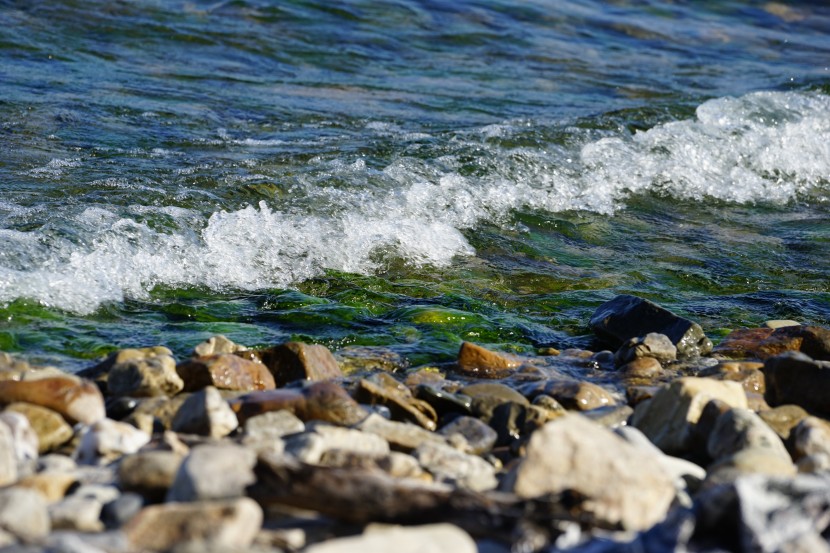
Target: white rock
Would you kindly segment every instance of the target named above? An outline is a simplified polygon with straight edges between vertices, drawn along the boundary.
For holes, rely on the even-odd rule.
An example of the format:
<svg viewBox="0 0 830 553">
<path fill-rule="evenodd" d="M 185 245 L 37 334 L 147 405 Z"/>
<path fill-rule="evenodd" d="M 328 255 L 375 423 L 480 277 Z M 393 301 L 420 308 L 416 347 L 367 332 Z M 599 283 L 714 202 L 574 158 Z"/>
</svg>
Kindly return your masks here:
<svg viewBox="0 0 830 553">
<path fill-rule="evenodd" d="M 413 452 L 413 456 L 418 460 L 422 467 L 432 474 L 437 481 L 452 483 L 458 486 L 476 491 L 493 490 L 498 484 L 495 474 L 495 467 L 480 457 L 462 452 L 449 445 L 431 442 L 426 442 L 420 446 Z"/>
<path fill-rule="evenodd" d="M 256 462 L 256 454 L 249 449 L 229 443 L 197 445 L 180 465 L 174 481 L 167 495 L 167 500 L 177 502 L 235 498 L 245 495 L 245 487 L 257 481 L 252 470 Z"/>
<path fill-rule="evenodd" d="M 314 425 L 312 431 L 294 435 L 286 440 L 286 452 L 290 453 L 303 462 L 313 464 L 319 463 L 326 452 L 337 450 L 373 458 L 378 458 L 388 455 L 390 451 L 388 442 L 378 435 L 351 429 L 326 425 Z"/>
<path fill-rule="evenodd" d="M 84 433 L 74 455 L 78 463 L 85 464 L 105 464 L 124 455 L 134 453 L 150 441 L 149 435 L 131 425 L 105 418 L 89 426 Z"/>
<path fill-rule="evenodd" d="M 75 530 L 85 532 L 99 532 L 104 530 L 104 526 L 100 519 L 101 512 L 103 505 L 100 501 L 93 497 L 72 495 L 48 507 L 51 524 L 53 529 Z"/>
<path fill-rule="evenodd" d="M 16 482 L 18 478 L 18 462 L 15 447 L 15 442 L 13 434 L 11 430 L 6 424 L 0 423 L 0 486 L 4 486 Z"/>
<path fill-rule="evenodd" d="M 477 547 L 472 538 L 460 528 L 446 523 L 420 526 L 368 528 L 366 532 L 359 536 L 329 540 L 306 548 L 305 553 L 423 553 L 477 553 Z"/>
<path fill-rule="evenodd" d="M 0 414 L 0 423 L 4 423 L 10 430 L 12 434 L 14 443 L 14 451 L 18 462 L 24 463 L 38 458 L 39 439 L 26 416 L 21 413 L 7 411 Z"/>
<path fill-rule="evenodd" d="M 194 393 L 184 401 L 172 421 L 172 431 L 204 435 L 216 438 L 222 438 L 234 431 L 239 425 L 236 415 L 215 387 L 209 386 L 204 389 Z"/>
<path fill-rule="evenodd" d="M 13 534 L 25 541 L 34 541 L 44 537 L 50 532 L 50 520 L 45 499 L 39 492 L 24 488 L 12 487 L 0 491 L 0 528 Z"/>
</svg>

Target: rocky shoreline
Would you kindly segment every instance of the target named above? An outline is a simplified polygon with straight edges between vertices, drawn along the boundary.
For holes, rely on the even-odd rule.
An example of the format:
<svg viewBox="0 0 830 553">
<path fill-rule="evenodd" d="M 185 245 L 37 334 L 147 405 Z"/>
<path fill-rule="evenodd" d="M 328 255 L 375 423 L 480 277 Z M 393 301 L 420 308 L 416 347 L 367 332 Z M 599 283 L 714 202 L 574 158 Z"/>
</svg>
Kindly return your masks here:
<svg viewBox="0 0 830 553">
<path fill-rule="evenodd" d="M 121 350 L 74 376 L 53 367 L 37 367 L 0 352 L 0 552 L 132 553 L 142 551 L 369 552 L 648 551 L 830 551 L 830 329 L 772 320 L 762 328 L 735 330 L 714 348 L 699 325 L 638 297 L 622 295 L 598 307 L 589 324 L 607 349 L 600 351 L 542 349 L 531 358 L 497 352 L 465 341 L 455 362 L 436 367 L 407 367 L 405 361 L 383 348 L 345 348 L 334 353 L 322 346 L 291 342 L 255 351 L 218 336 L 196 346 L 190 359 L 176 360 L 165 346 Z"/>
</svg>

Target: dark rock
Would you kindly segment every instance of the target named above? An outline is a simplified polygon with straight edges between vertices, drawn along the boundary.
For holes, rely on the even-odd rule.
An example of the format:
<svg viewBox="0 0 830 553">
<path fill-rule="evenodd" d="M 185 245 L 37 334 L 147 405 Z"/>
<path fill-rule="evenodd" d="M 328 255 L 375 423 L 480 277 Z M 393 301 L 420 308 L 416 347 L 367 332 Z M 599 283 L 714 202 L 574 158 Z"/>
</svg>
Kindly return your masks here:
<svg viewBox="0 0 830 553">
<path fill-rule="evenodd" d="M 472 414 L 472 399 L 468 396 L 458 393 L 453 393 L 427 385 L 418 385 L 415 390 L 415 396 L 431 405 L 440 416 L 449 413 L 456 413 L 464 415 L 468 415 Z"/>
<path fill-rule="evenodd" d="M 343 375 L 337 362 L 332 354 L 325 346 L 307 344 L 299 342 L 287 342 L 276 347 L 247 353 L 251 353 L 261 360 L 272 373 L 277 386 L 281 387 L 293 381 L 300 380 L 320 381 L 341 378 Z"/>
<path fill-rule="evenodd" d="M 355 399 L 360 402 L 375 405 L 379 404 L 389 408 L 392 419 L 413 422 L 431 431 L 436 428 L 437 414 L 430 404 L 422 400 L 415 398 L 407 387 L 397 381 L 386 373 L 379 373 L 367 379 L 361 379 L 358 383 L 355 393 Z"/>
<path fill-rule="evenodd" d="M 762 370 L 765 376 L 766 386 L 765 400 L 772 406 L 789 403 L 799 405 L 809 412 L 826 417 L 830 416 L 830 361 L 815 361 L 803 353 L 793 352 L 788 352 L 781 355 L 767 359 Z"/>
<path fill-rule="evenodd" d="M 453 435 L 460 435 L 465 440 L 467 452 L 479 455 L 489 452 L 495 444 L 498 436 L 497 432 L 490 426 L 476 418 L 467 416 L 460 416 L 441 428 L 438 433 L 451 440 Z"/>
<path fill-rule="evenodd" d="M 698 356 L 708 354 L 712 348 L 712 343 L 705 335 L 699 325 L 676 315 L 665 309 L 645 299 L 629 295 L 620 295 L 598 307 L 590 320 L 590 327 L 599 337 L 617 348 L 625 341 L 654 332 L 666 335 L 677 348 L 678 356 Z"/>
<path fill-rule="evenodd" d="M 231 353 L 221 353 L 193 358 L 177 365 L 176 370 L 184 382 L 183 391 L 191 392 L 210 386 L 220 389 L 246 391 L 273 389 L 276 385 L 273 376 L 267 367 L 262 363 L 246 359 Z"/>
<path fill-rule="evenodd" d="M 301 388 L 291 389 L 279 389 L 254 392 L 244 395 L 230 401 L 230 405 L 242 424 L 249 418 L 270 411 L 285 409 L 290 411 L 303 421 L 318 420 L 349 426 L 358 423 L 369 414 L 343 388 L 332 382 L 317 382 Z"/>
<path fill-rule="evenodd" d="M 499 405 L 510 402 L 529 405 L 528 399 L 521 393 L 504 384 L 484 382 L 466 386 L 460 390 L 461 393 L 471 398 L 471 408 L 474 415 L 480 417 L 484 422 L 488 422 L 492 416 L 494 409 Z"/>
<path fill-rule="evenodd" d="M 538 395 L 543 394 L 550 396 L 567 409 L 584 411 L 615 404 L 616 402 L 613 395 L 598 385 L 589 382 L 570 379 L 551 379 L 543 381 L 530 383 L 520 386 L 520 391 L 527 397 L 534 398 Z"/>
</svg>

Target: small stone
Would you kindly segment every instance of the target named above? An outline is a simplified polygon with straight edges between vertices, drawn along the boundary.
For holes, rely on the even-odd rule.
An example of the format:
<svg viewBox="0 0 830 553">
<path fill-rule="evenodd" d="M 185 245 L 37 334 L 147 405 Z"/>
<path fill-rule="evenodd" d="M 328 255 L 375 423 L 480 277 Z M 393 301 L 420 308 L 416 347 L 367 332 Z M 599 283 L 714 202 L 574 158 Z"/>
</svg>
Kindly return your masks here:
<svg viewBox="0 0 830 553">
<path fill-rule="evenodd" d="M 484 383 L 478 383 L 466 386 L 459 392 L 471 398 L 471 407 L 473 414 L 477 416 L 486 422 L 492 417 L 493 410 L 501 404 L 511 402 L 526 405 L 530 403 L 526 397 L 519 392 L 504 384 L 486 382 Z"/>
<path fill-rule="evenodd" d="M 53 453 L 39 457 L 37 464 L 36 470 L 40 472 L 70 473 L 76 471 L 78 467 L 77 463 L 68 455 Z"/>
<path fill-rule="evenodd" d="M 766 382 L 765 400 L 772 406 L 789 403 L 799 405 L 811 413 L 830 417 L 830 361 L 815 361 L 803 353 L 789 352 L 766 360 L 763 370 Z"/>
<path fill-rule="evenodd" d="M 107 378 L 107 388 L 110 394 L 118 396 L 150 397 L 163 395 L 170 396 L 175 395 L 183 389 L 184 383 L 177 372 L 175 359 L 169 354 L 149 354 L 142 357 L 137 357 L 114 364 L 109 371 Z"/>
<path fill-rule="evenodd" d="M 118 481 L 124 490 L 137 492 L 152 501 L 159 501 L 163 500 L 175 479 L 183 459 L 181 455 L 172 451 L 160 450 L 152 450 L 148 451 L 142 451 L 126 457 L 120 463 L 118 469 Z"/>
<path fill-rule="evenodd" d="M 72 495 L 48 507 L 52 530 L 74 530 L 82 532 L 100 532 L 104 530 L 104 526 L 100 518 L 103 505 L 97 498 Z"/>
<path fill-rule="evenodd" d="M 167 496 L 167 501 L 182 502 L 237 498 L 245 494 L 245 487 L 256 481 L 253 471 L 257 455 L 252 451 L 234 444 L 224 443 L 220 445 L 207 444 L 194 447 L 190 454 L 181 464 Z"/>
<path fill-rule="evenodd" d="M 102 419 L 89 427 L 83 434 L 74 454 L 79 464 L 104 464 L 126 455 L 134 453 L 151 440 L 149 435 L 128 424 L 107 419 Z"/>
<path fill-rule="evenodd" d="M 378 435 L 357 430 L 322 424 L 315 424 L 311 430 L 292 436 L 286 440 L 286 451 L 305 463 L 318 464 L 326 453 L 334 451 L 343 451 L 351 454 L 373 458 L 379 458 L 388 455 L 390 451 L 388 442 Z"/>
<path fill-rule="evenodd" d="M 91 533 L 63 530 L 59 530 L 49 535 L 42 543 L 49 553 L 125 553 L 130 550 L 126 538 L 119 532 L 107 532 Z"/>
<path fill-rule="evenodd" d="M 676 347 L 678 356 L 690 357 L 706 355 L 712 348 L 712 343 L 705 335 L 699 325 L 676 315 L 665 309 L 645 299 L 630 295 L 619 295 L 598 307 L 590 320 L 590 327 L 602 339 L 617 347 L 627 340 L 651 333 L 658 333 L 666 335 Z"/>
<path fill-rule="evenodd" d="M 724 382 L 706 378 L 683 377 L 660 389 L 652 399 L 638 404 L 631 418 L 631 424 L 640 430 L 663 451 L 672 455 L 681 455 L 689 449 L 692 444 L 692 430 L 706 404 L 713 399 L 719 399 L 732 407 L 747 408 L 746 394 L 740 384 L 733 382 Z"/>
<path fill-rule="evenodd" d="M 29 421 L 23 414 L 11 411 L 5 411 L 0 414 L 0 425 L 4 425 L 11 431 L 12 439 L 12 445 L 15 456 L 20 466 L 24 466 L 30 461 L 37 458 L 39 445 L 37 435 L 30 425 Z"/>
<path fill-rule="evenodd" d="M 420 425 L 429 430 L 436 430 L 437 414 L 430 404 L 413 396 L 410 390 L 385 373 L 380 373 L 369 379 L 360 379 L 355 394 L 355 399 L 365 404 L 375 405 L 379 404 L 388 408 L 393 419 L 412 422 Z"/>
<path fill-rule="evenodd" d="M 408 362 L 404 357 L 388 348 L 381 346 L 347 346 L 336 351 L 334 355 L 344 375 L 382 371 L 392 373 L 408 368 Z"/>
<path fill-rule="evenodd" d="M 285 436 L 302 432 L 305 430 L 305 424 L 291 412 L 287 410 L 280 410 L 278 411 L 273 411 L 252 417 L 246 420 L 244 426 L 244 432 L 247 442 L 266 442 L 279 440 Z"/>
<path fill-rule="evenodd" d="M 823 454 L 830 455 L 830 423 L 817 417 L 808 416 L 799 422 L 792 430 L 793 444 L 796 457 L 803 457 L 818 454 Z"/>
<path fill-rule="evenodd" d="M 618 349 L 614 357 L 616 364 L 619 366 L 641 358 L 651 358 L 663 363 L 675 361 L 677 356 L 677 348 L 668 337 L 662 334 L 652 332 L 640 337 L 635 337 L 628 340 Z"/>
<path fill-rule="evenodd" d="M 221 501 L 204 501 L 196 503 L 170 503 L 150 506 L 143 509 L 125 526 L 124 531 L 133 548 L 157 551 L 168 551 L 177 544 L 194 540 L 199 540 L 238 551 L 246 550 L 252 543 L 262 525 L 263 515 L 262 509 L 254 500 L 243 498 Z"/>
<path fill-rule="evenodd" d="M 144 506 L 144 500 L 142 496 L 136 493 L 130 493 L 129 492 L 121 495 L 117 498 L 104 504 L 101 513 L 101 520 L 107 529 L 116 529 L 120 528 L 132 519 Z"/>
<path fill-rule="evenodd" d="M 697 376 L 709 376 L 721 380 L 726 380 L 739 382 L 748 393 L 764 394 L 765 390 L 765 378 L 763 373 L 760 369 L 763 367 L 763 363 L 751 362 L 736 362 L 723 362 L 711 368 L 699 372 Z"/>
<path fill-rule="evenodd" d="M 57 412 L 73 423 L 78 422 L 86 424 L 91 424 L 105 417 L 105 409 L 103 397 L 97 386 L 91 382 L 68 376 L 57 376 L 31 380 L 11 381 L 0 381 L 0 404 L 8 404 L 18 402 L 26 402 L 49 408 Z"/>
<path fill-rule="evenodd" d="M 549 395 L 544 394 L 540 394 L 535 396 L 532 402 L 533 405 L 545 411 L 547 420 L 553 420 L 567 413 L 567 410 L 559 402 Z"/>
<path fill-rule="evenodd" d="M 249 360 L 230 353 L 223 353 L 196 357 L 177 365 L 176 370 L 184 382 L 184 391 L 190 392 L 199 390 L 209 386 L 229 390 L 248 391 L 274 389 L 276 385 L 273 376 L 266 366 L 260 362 Z"/>
<path fill-rule="evenodd" d="M 426 442 L 414 450 L 412 454 L 419 462 L 423 468 L 430 472 L 438 482 L 446 482 L 462 488 L 470 489 L 474 491 L 482 491 L 494 489 L 498 483 L 495 474 L 495 468 L 480 457 L 464 453 L 448 445 L 432 442 Z"/>
<path fill-rule="evenodd" d="M 775 329 L 786 327 L 795 326 L 800 326 L 801 323 L 791 320 L 768 320 L 763 323 L 763 326 L 768 328 Z"/>
<path fill-rule="evenodd" d="M 639 357 L 621 366 L 620 370 L 624 378 L 635 379 L 653 379 L 657 377 L 663 372 L 663 368 L 661 364 L 657 359 L 650 357 Z"/>
<path fill-rule="evenodd" d="M 633 408 L 627 405 L 612 405 L 581 412 L 582 415 L 596 423 L 609 429 L 613 429 L 627 424 L 628 420 L 633 413 Z"/>
<path fill-rule="evenodd" d="M 492 351 L 470 342 L 462 342 L 458 355 L 457 362 L 459 372 L 463 375 L 480 378 L 503 378 L 512 374 L 521 364 L 521 360 L 513 356 Z"/>
<path fill-rule="evenodd" d="M 71 440 L 74 435 L 73 429 L 63 418 L 60 414 L 48 408 L 28 403 L 17 402 L 6 407 L 6 412 L 16 412 L 26 416 L 32 428 L 38 437 L 38 453 L 44 454 L 57 448 Z"/>
<path fill-rule="evenodd" d="M 15 441 L 11 430 L 6 424 L 0 423 L 0 486 L 4 486 L 16 482 L 18 478 L 18 462 L 15 450 Z"/>
<path fill-rule="evenodd" d="M 239 397 L 230 402 L 231 407 L 243 424 L 249 418 L 267 412 L 285 409 L 290 411 L 303 421 L 317 420 L 347 426 L 356 424 L 367 416 L 368 412 L 362 407 L 340 386 L 332 382 L 316 382 L 299 389 L 281 389 L 252 392 Z"/>
<path fill-rule="evenodd" d="M 216 354 L 233 353 L 241 351 L 248 351 L 248 348 L 232 341 L 223 335 L 215 335 L 195 347 L 193 353 L 193 357 L 207 356 Z"/>
<path fill-rule="evenodd" d="M 321 381 L 342 378 L 343 375 L 335 358 L 325 346 L 307 344 L 299 342 L 287 342 L 281 345 L 268 349 L 253 352 L 267 367 L 273 375 L 277 386 L 281 387 L 295 380 Z"/>
<path fill-rule="evenodd" d="M 777 455 L 786 461 L 790 461 L 790 457 L 783 443 L 776 433 L 757 415 L 748 409 L 732 408 L 718 417 L 707 442 L 707 450 L 712 459 L 716 461 L 737 453 L 742 450 L 752 448 L 768 448 L 771 455 Z"/>
<path fill-rule="evenodd" d="M 497 432 L 497 445 L 511 445 L 514 441 L 530 434 L 549 420 L 549 413 L 540 407 L 512 402 L 501 404 L 495 408 L 488 424 Z"/>
<path fill-rule="evenodd" d="M 172 422 L 171 427 L 175 432 L 189 433 L 219 438 L 226 436 L 235 430 L 239 424 L 236 415 L 216 388 L 211 386 L 194 393 L 183 402 Z"/>
<path fill-rule="evenodd" d="M 796 405 L 788 404 L 758 412 L 758 414 L 778 435 L 785 443 L 790 437 L 792 429 L 801 421 L 810 415 L 802 408 Z"/>
<path fill-rule="evenodd" d="M 440 429 L 438 433 L 450 439 L 453 435 L 459 435 L 463 437 L 466 443 L 466 452 L 477 455 L 481 455 L 490 451 L 495 444 L 498 436 L 497 432 L 487 424 L 476 418 L 467 416 L 462 416 L 456 418 L 451 422 Z"/>
<path fill-rule="evenodd" d="M 478 551 L 476 544 L 468 534 L 458 527 L 446 523 L 421 526 L 395 527 L 381 527 L 377 529 L 369 529 L 361 536 L 333 539 L 306 548 L 304 553 L 352 553 L 358 551 L 362 553 L 387 553 L 391 551 L 398 553 L 474 553 Z"/>
<path fill-rule="evenodd" d="M 432 441 L 444 443 L 446 440 L 441 436 L 413 424 L 387 420 L 378 414 L 372 414 L 367 417 L 356 426 L 359 430 L 381 436 L 395 449 L 402 451 L 411 451 L 423 443 Z"/>
<path fill-rule="evenodd" d="M 44 538 L 50 531 L 50 520 L 45 499 L 36 491 L 18 487 L 13 487 L 0 490 L 0 528 L 13 534 L 24 541 L 34 541 Z"/>
<path fill-rule="evenodd" d="M 71 473 L 67 473 L 50 471 L 46 471 L 30 475 L 20 480 L 17 484 L 18 487 L 30 489 L 37 491 L 50 503 L 58 502 L 65 497 L 68 490 L 77 483 L 77 479 L 75 475 Z"/>
<path fill-rule="evenodd" d="M 141 398 L 133 413 L 124 420 L 138 428 L 144 427 L 146 415 L 151 416 L 158 426 L 165 429 L 171 429 L 173 420 L 182 405 L 189 397 L 187 394 L 181 394 L 174 397 L 159 396 L 148 398 Z"/>
</svg>

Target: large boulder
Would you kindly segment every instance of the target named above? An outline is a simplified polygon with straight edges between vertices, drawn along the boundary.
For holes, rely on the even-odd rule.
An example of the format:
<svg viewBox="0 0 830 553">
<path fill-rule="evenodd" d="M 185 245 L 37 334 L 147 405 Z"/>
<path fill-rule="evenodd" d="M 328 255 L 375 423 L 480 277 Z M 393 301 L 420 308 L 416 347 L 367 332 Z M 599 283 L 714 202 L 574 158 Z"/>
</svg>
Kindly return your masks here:
<svg viewBox="0 0 830 553">
<path fill-rule="evenodd" d="M 630 295 L 619 295 L 598 307 L 590 320 L 590 327 L 599 337 L 615 347 L 618 347 L 628 340 L 652 333 L 665 334 L 676 347 L 678 355 L 687 357 L 704 355 L 712 351 L 712 344 L 698 324 L 681 317 L 645 299 Z"/>
</svg>

